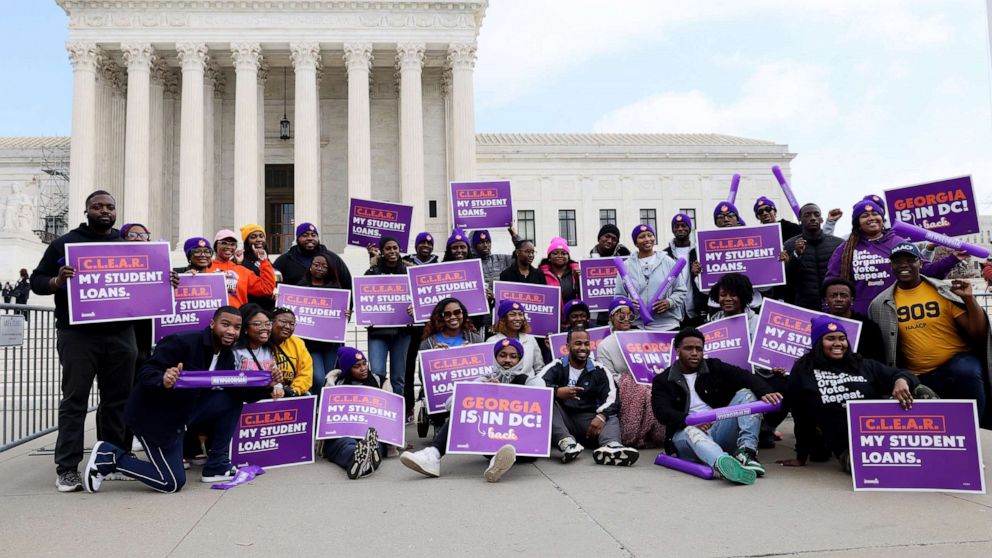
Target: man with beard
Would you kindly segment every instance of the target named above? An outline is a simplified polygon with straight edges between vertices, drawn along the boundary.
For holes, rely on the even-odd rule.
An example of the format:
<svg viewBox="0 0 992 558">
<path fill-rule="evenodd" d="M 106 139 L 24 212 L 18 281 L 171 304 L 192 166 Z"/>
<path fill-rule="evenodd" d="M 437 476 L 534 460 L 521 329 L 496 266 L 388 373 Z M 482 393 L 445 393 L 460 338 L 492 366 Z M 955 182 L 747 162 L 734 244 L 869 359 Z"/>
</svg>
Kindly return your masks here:
<svg viewBox="0 0 992 558">
<path fill-rule="evenodd" d="M 681 327 L 698 326 L 705 322 L 707 306 L 707 294 L 700 291 L 695 279 L 701 272 L 701 265 L 698 259 L 698 253 L 693 241 L 692 232 L 693 223 L 689 215 L 682 213 L 678 213 L 672 218 L 671 227 L 673 238 L 664 252 L 675 261 L 680 257 L 684 257 L 688 264 L 681 274 L 682 279 L 690 286 L 690 292 L 684 301 L 683 317 Z"/>
<path fill-rule="evenodd" d="M 602 226 L 597 236 L 597 244 L 590 251 L 589 258 L 610 258 L 619 256 L 623 257 L 631 255 L 630 250 L 625 246 L 619 242 L 620 238 L 620 232 L 618 227 L 613 224 L 607 224 Z"/>
<path fill-rule="evenodd" d="M 415 252 L 403 257 L 404 261 L 411 265 L 421 265 L 438 263 L 439 259 L 437 255 L 433 254 L 434 244 L 434 236 L 427 232 L 420 232 L 415 239 Z"/>
<path fill-rule="evenodd" d="M 820 288 L 826 276 L 829 261 L 836 247 L 843 243 L 843 239 L 823 233 L 821 226 L 823 221 L 820 209 L 816 204 L 809 203 L 800 208 L 800 219 L 802 227 L 802 234 L 785 239 L 784 245 L 785 251 L 791 256 L 786 265 L 786 277 L 791 295 L 789 302 L 814 311 L 820 311 L 822 298 L 820 294 Z"/>
<path fill-rule="evenodd" d="M 248 303 L 248 296 L 271 296 L 275 286 L 275 276 L 272 264 L 268 260 L 264 247 L 253 247 L 256 257 L 260 263 L 260 273 L 257 277 L 251 270 L 236 263 L 235 256 L 238 243 L 235 232 L 224 228 L 215 235 L 214 249 L 215 257 L 206 272 L 220 272 L 224 274 L 226 288 L 230 305 L 236 307 Z"/>
<path fill-rule="evenodd" d="M 104 438 L 121 447 L 125 447 L 124 407 L 131 387 L 137 350 L 133 321 L 121 321 L 71 325 L 69 319 L 67 284 L 69 279 L 75 276 L 75 269 L 64 263 L 65 244 L 123 241 L 114 225 L 116 220 L 116 201 L 108 192 L 99 190 L 90 194 L 85 201 L 86 222 L 51 243 L 30 278 L 31 290 L 38 295 L 55 295 L 56 345 L 62 370 L 61 388 L 62 396 L 59 405 L 58 434 L 54 453 L 57 470 L 56 488 L 61 492 L 73 492 L 83 489 L 77 468 L 83 456 L 83 436 L 89 395 L 95 377 L 101 392 L 98 413 L 98 430 Z"/>
<path fill-rule="evenodd" d="M 852 311 L 852 305 L 856 294 L 854 284 L 846 279 L 838 278 L 833 278 L 825 281 L 822 286 L 821 291 L 822 304 L 826 312 L 833 316 L 845 318 L 861 322 L 857 353 L 864 358 L 885 362 L 884 341 L 879 325 L 865 315 Z"/>
<path fill-rule="evenodd" d="M 276 260 L 274 266 L 282 275 L 284 284 L 297 286 L 304 277 L 305 272 L 309 270 L 314 256 L 319 253 L 327 257 L 329 265 L 335 269 L 342 289 L 352 290 L 352 277 L 344 261 L 336 254 L 319 242 L 319 236 L 316 227 L 311 223 L 303 222 L 296 229 L 296 244 Z"/>
</svg>

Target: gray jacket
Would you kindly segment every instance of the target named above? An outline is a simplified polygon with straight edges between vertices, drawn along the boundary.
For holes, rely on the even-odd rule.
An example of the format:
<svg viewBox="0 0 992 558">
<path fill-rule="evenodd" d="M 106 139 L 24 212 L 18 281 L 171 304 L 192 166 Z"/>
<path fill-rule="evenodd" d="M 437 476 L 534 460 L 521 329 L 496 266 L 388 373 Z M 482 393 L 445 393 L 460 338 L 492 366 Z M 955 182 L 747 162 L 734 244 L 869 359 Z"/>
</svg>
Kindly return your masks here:
<svg viewBox="0 0 992 558">
<path fill-rule="evenodd" d="M 647 279 L 643 274 L 637 253 L 631 254 L 625 261 L 625 266 L 628 274 L 635 284 L 644 303 L 649 304 L 651 299 L 675 264 L 675 260 L 662 251 L 656 251 L 660 261 L 651 271 Z M 664 313 L 652 313 L 654 320 L 651 324 L 643 324 L 638 312 L 635 324 L 638 328 L 654 331 L 664 331 L 678 328 L 683 317 L 685 300 L 688 295 L 688 289 L 684 276 L 680 274 L 671 285 L 671 289 L 665 298 L 670 302 L 670 309 Z M 621 296 L 634 296 L 628 293 L 623 280 L 618 277 L 615 295 Z"/>
</svg>

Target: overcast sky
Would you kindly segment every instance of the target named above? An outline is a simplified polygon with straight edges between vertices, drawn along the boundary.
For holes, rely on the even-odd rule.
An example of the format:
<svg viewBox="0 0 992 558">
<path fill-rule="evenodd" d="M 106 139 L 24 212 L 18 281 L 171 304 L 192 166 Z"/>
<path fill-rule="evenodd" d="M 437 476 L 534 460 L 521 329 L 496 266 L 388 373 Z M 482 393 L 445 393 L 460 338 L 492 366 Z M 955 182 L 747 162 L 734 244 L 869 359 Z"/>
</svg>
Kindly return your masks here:
<svg viewBox="0 0 992 558">
<path fill-rule="evenodd" d="M 715 132 L 769 140 L 788 145 L 798 156 L 793 162 L 793 184 L 800 199 L 848 207 L 866 192 L 971 173 L 986 213 L 992 212 L 992 118 L 986 9 L 984 0 L 764 0 L 695 2 L 656 0 L 491 0 L 481 33 L 476 78 L 477 130 L 483 132 Z M 66 18 L 52 0 L 11 2 L 0 24 L 0 72 L 6 83 L 0 91 L 0 135 L 68 135 L 71 118 L 71 71 L 64 50 Z"/>
</svg>

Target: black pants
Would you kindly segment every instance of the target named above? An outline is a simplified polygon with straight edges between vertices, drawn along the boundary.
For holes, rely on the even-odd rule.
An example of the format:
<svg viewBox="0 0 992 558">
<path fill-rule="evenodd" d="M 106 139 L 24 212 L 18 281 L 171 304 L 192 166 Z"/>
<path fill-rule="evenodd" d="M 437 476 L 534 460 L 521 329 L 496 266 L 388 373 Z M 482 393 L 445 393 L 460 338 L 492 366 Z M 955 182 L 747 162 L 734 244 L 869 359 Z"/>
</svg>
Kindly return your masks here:
<svg viewBox="0 0 992 558">
<path fill-rule="evenodd" d="M 761 426 L 761 432 L 773 434 L 775 430 L 785 419 L 788 415 L 790 410 L 787 400 L 783 399 L 780 410 L 773 412 L 764 414 Z M 772 375 L 768 377 L 760 376 L 764 381 L 772 387 L 774 391 L 785 394 L 788 387 L 788 376 Z"/>
<path fill-rule="evenodd" d="M 410 331 L 411 341 L 407 353 L 406 365 L 404 383 L 404 394 L 406 415 L 412 413 L 415 404 L 416 398 L 414 386 L 420 342 L 424 331 L 424 327 L 413 327 Z"/>
<path fill-rule="evenodd" d="M 100 392 L 100 401 L 97 417 L 98 438 L 119 447 L 127 447 L 125 441 L 124 408 L 131 389 L 137 351 L 133 328 L 129 326 L 111 333 L 95 333 L 73 329 L 61 329 L 57 331 L 57 349 L 62 370 L 61 388 L 62 396 L 59 406 L 58 423 L 58 436 L 55 449 L 55 462 L 59 473 L 76 469 L 83 456 L 84 443 L 83 438 L 89 393 L 96 378 Z"/>
</svg>

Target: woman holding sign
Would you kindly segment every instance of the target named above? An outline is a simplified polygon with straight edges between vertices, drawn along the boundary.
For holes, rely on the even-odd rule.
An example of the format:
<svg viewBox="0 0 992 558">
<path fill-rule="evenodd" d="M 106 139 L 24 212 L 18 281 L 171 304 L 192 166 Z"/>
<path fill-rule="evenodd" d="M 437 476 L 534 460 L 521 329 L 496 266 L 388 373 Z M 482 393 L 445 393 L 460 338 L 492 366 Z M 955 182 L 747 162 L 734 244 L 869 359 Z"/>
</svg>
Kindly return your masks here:
<svg viewBox="0 0 992 558">
<path fill-rule="evenodd" d="M 616 296 L 629 297 L 639 314 L 635 323 L 639 328 L 655 331 L 667 331 L 679 328 L 682 317 L 685 298 L 688 296 L 688 287 L 679 270 L 675 277 L 669 280 L 669 275 L 676 269 L 676 261 L 663 252 L 655 252 L 656 238 L 655 230 L 649 225 L 641 224 L 634 228 L 631 235 L 637 248 L 637 253 L 628 257 L 624 263 L 626 277 L 631 280 L 617 281 Z M 639 306 L 642 302 L 650 307 L 643 313 Z M 637 292 L 629 292 L 627 282 L 630 282 Z M 647 320 L 647 315 L 651 315 L 651 321 Z"/>
<path fill-rule="evenodd" d="M 859 201 L 852 210 L 852 231 L 847 241 L 836 248 L 829 262 L 826 278 L 840 277 L 853 282 L 856 288 L 856 297 L 851 310 L 861 314 L 868 314 L 868 308 L 875 297 L 892 286 L 895 281 L 889 263 L 889 256 L 893 247 L 907 240 L 884 226 L 885 211 L 882 205 L 871 199 Z M 922 273 L 930 278 L 943 279 L 961 261 L 969 257 L 963 252 L 956 253 L 923 265 Z"/>
<path fill-rule="evenodd" d="M 378 434 L 375 428 L 369 428 L 362 439 L 345 437 L 328 440 L 324 443 L 323 454 L 326 459 L 342 467 L 347 472 L 348 478 L 353 480 L 370 475 L 378 469 L 386 450 L 385 445 L 379 442 Z M 361 386 L 380 388 L 381 384 L 376 376 L 370 372 L 369 363 L 361 351 L 352 347 L 343 346 L 338 349 L 338 362 L 340 369 L 332 370 L 328 378 L 334 385 Z"/>
<path fill-rule="evenodd" d="M 796 459 L 781 462 L 786 466 L 803 466 L 809 456 L 828 451 L 838 458 L 844 471 L 850 472 L 850 462 L 848 456 L 848 429 L 846 403 L 851 400 L 880 399 L 890 396 L 901 403 L 904 409 L 911 409 L 914 395 L 922 399 L 936 398 L 936 394 L 924 386 L 911 372 L 886 366 L 874 360 L 866 359 L 851 351 L 843 323 L 831 316 L 818 316 L 811 321 L 812 350 L 796 362 L 789 377 L 786 399 L 790 400 L 795 424 L 796 446 Z"/>
<path fill-rule="evenodd" d="M 536 337 L 530 334 L 531 328 L 524 308 L 520 303 L 509 300 L 501 300 L 497 308 L 497 322 L 494 326 L 495 335 L 489 338 L 487 342 L 496 341 L 507 338 L 516 339 L 526 350 L 528 357 L 524 366 L 536 376 L 545 365 Z"/>
<path fill-rule="evenodd" d="M 372 373 L 378 377 L 381 384 L 385 382 L 387 357 L 389 359 L 390 379 L 393 394 L 404 395 L 405 373 L 408 349 L 410 344 L 409 327 L 368 327 L 368 342 Z M 407 275 L 406 264 L 402 261 L 400 247 L 397 240 L 388 236 L 380 238 L 379 247 L 380 255 L 376 263 L 366 271 L 364 275 Z"/>
<path fill-rule="evenodd" d="M 308 340 L 304 342 L 313 360 L 313 384 L 311 392 L 317 395 L 324 385 L 327 373 L 336 366 L 338 348 L 342 345 L 338 343 Z M 298 285 L 305 287 L 341 289 L 350 287 L 343 287 L 337 268 L 331 265 L 330 258 L 324 252 L 319 252 L 312 257 L 311 263 Z M 350 310 L 346 310 L 347 319 L 350 319 Z"/>
</svg>

